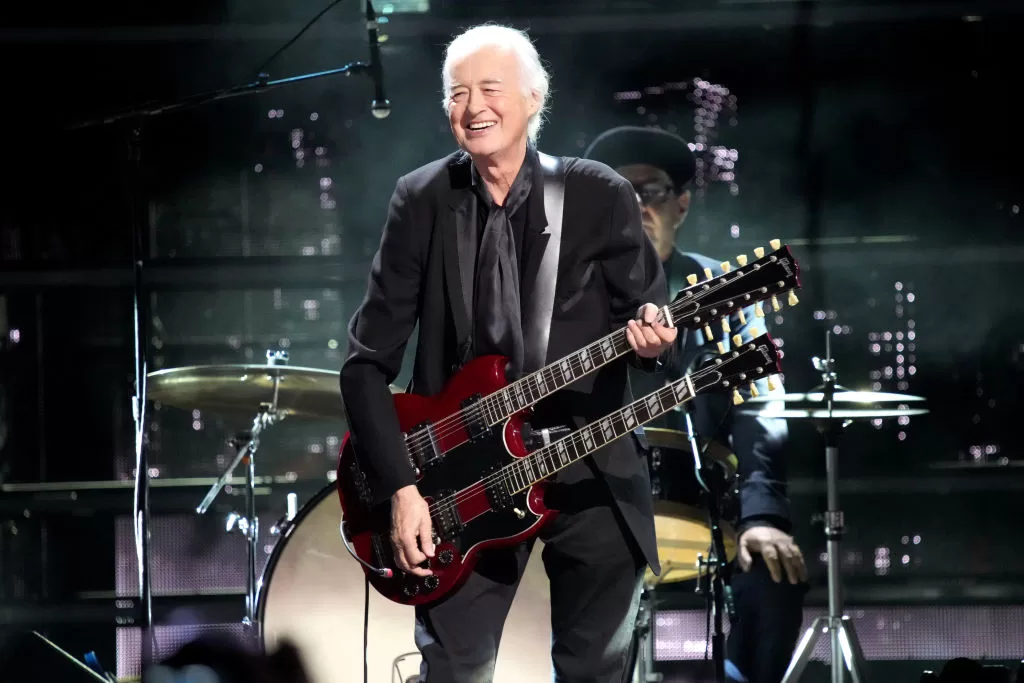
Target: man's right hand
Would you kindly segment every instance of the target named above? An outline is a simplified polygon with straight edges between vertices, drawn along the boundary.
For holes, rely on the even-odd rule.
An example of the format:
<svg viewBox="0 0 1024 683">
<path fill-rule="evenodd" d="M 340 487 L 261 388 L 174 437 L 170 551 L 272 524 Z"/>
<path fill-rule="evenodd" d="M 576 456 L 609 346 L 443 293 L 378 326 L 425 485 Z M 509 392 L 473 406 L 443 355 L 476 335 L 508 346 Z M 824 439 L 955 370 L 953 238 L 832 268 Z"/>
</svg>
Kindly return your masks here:
<svg viewBox="0 0 1024 683">
<path fill-rule="evenodd" d="M 419 576 L 429 576 L 433 571 L 416 566 L 434 556 L 434 549 L 431 520 L 428 505 L 414 484 L 402 488 L 395 492 L 391 499 L 392 522 L 391 529 L 391 539 L 397 564 L 402 571 Z"/>
</svg>

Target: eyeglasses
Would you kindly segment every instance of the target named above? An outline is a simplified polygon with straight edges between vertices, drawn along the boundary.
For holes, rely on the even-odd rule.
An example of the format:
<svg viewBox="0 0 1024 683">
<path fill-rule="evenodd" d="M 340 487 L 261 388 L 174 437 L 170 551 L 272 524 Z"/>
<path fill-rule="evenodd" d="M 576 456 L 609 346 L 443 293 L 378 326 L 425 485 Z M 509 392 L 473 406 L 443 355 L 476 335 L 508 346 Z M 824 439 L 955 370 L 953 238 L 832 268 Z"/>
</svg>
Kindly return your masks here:
<svg viewBox="0 0 1024 683">
<path fill-rule="evenodd" d="M 661 205 L 670 198 L 674 191 L 674 187 L 669 184 L 655 182 L 651 182 L 640 185 L 632 184 L 641 204 L 652 207 L 657 207 Z"/>
</svg>

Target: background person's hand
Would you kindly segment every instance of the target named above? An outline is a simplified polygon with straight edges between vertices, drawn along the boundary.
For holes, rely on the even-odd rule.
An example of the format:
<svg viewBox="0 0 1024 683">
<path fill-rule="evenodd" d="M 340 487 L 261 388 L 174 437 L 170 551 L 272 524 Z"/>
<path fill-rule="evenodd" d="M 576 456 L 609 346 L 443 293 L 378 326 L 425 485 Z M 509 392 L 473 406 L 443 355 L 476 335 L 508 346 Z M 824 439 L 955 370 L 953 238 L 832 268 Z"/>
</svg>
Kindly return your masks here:
<svg viewBox="0 0 1024 683">
<path fill-rule="evenodd" d="M 771 526 L 756 526 L 745 530 L 739 539 L 737 554 L 742 571 L 749 571 L 753 561 L 752 554 L 762 554 L 773 581 L 781 583 L 783 570 L 791 584 L 796 584 L 807 580 L 807 573 L 803 556 L 793 537 Z"/>
</svg>

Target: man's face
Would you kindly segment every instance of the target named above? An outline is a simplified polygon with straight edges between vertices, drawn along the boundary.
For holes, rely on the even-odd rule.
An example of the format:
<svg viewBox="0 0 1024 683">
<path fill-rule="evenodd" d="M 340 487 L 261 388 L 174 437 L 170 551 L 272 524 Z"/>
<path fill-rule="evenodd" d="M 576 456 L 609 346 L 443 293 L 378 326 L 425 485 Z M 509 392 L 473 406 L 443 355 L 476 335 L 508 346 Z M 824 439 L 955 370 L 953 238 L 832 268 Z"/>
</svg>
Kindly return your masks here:
<svg viewBox="0 0 1024 683">
<path fill-rule="evenodd" d="M 685 218 L 690 203 L 690 192 L 686 190 L 680 194 L 674 190 L 672 180 L 664 170 L 647 164 L 633 164 L 616 168 L 617 172 L 631 183 L 638 195 L 644 229 L 655 246 L 662 260 L 666 260 L 670 256 L 675 244 L 675 237 L 678 227 Z"/>
<path fill-rule="evenodd" d="M 452 132 L 461 148 L 474 157 L 494 157 L 526 145 L 528 118 L 538 110 L 539 104 L 536 97 L 524 95 L 518 61 L 511 51 L 495 47 L 486 47 L 457 62 L 452 69 L 452 86 L 449 95 L 449 116 Z"/>
</svg>

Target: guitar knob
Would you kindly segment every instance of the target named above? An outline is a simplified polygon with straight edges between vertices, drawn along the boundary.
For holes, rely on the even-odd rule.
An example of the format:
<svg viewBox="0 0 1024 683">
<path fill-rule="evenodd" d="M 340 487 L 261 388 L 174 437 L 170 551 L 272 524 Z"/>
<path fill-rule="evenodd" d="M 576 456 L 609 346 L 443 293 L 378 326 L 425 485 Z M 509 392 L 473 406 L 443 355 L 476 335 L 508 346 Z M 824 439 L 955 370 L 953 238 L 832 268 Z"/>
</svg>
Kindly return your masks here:
<svg viewBox="0 0 1024 683">
<path fill-rule="evenodd" d="M 428 592 L 435 590 L 439 585 L 439 578 L 435 575 L 432 575 L 425 577 L 423 583 Z"/>
<path fill-rule="evenodd" d="M 446 549 L 441 551 L 438 555 L 438 559 L 439 563 L 443 566 L 447 566 L 452 562 L 454 558 L 454 552 L 450 549 Z"/>
<path fill-rule="evenodd" d="M 412 581 L 407 581 L 403 587 L 403 593 L 408 597 L 412 597 L 419 593 L 419 585 Z"/>
</svg>

